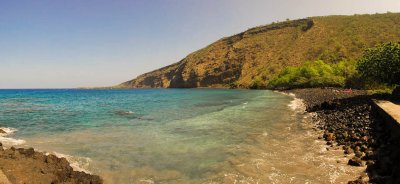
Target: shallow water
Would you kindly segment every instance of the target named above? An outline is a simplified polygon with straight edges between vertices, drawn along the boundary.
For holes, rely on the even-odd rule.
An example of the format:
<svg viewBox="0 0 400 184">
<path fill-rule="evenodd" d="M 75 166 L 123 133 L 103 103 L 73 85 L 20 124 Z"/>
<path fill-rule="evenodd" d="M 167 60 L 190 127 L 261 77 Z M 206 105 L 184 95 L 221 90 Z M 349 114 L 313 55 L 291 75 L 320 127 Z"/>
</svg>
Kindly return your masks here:
<svg viewBox="0 0 400 184">
<path fill-rule="evenodd" d="M 9 136 L 18 142 L 9 141 L 9 144 L 18 143 L 22 146 L 32 146 L 42 151 L 55 152 L 68 158 L 75 168 L 101 175 L 107 183 L 321 183 L 344 183 L 358 175 L 362 168 L 354 168 L 346 166 L 346 160 L 340 150 L 327 152 L 323 142 L 316 140 L 317 132 L 312 130 L 310 116 L 301 109 L 301 102 L 289 96 L 269 91 L 206 89 L 131 89 L 129 90 L 0 90 L 0 126 L 16 128 L 18 131 Z"/>
</svg>

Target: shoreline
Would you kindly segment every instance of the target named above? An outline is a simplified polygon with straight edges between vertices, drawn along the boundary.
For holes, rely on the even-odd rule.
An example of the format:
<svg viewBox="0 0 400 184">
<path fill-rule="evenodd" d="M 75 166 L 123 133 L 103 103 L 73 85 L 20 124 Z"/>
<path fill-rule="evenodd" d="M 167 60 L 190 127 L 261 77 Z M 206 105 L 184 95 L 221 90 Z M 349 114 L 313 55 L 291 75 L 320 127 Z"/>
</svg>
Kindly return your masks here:
<svg viewBox="0 0 400 184">
<path fill-rule="evenodd" d="M 318 135 L 313 138 L 321 142 L 326 143 L 325 147 L 328 152 L 335 152 L 339 155 L 343 154 L 343 160 L 337 164 L 349 165 L 365 169 L 365 174 L 361 174 L 356 181 L 349 181 L 349 183 L 398 183 L 399 179 L 399 157 L 400 153 L 398 141 L 389 139 L 388 129 L 382 124 L 383 118 L 378 115 L 372 107 L 371 102 L 371 98 L 382 98 L 382 96 L 376 96 L 368 95 L 366 91 L 358 90 L 351 91 L 342 89 L 333 88 L 325 89 L 316 88 L 312 89 L 299 89 L 279 91 L 273 91 L 295 98 L 288 105 L 292 110 L 312 114 L 311 120 L 313 125 L 311 129 Z M 41 152 L 32 148 L 18 148 L 7 146 L 9 149 L 4 149 L 2 144 L 0 144 L 0 179 L 2 172 L 13 183 L 22 181 L 29 182 L 29 179 L 36 178 L 43 183 L 103 183 L 102 179 L 98 176 L 89 173 L 81 172 L 72 167 L 72 163 L 56 154 L 50 154 L 45 152 Z M 6 136 L 17 130 L 16 129 L 0 127 L 0 137 L 4 139 L 13 139 Z M 21 140 L 14 139 L 17 141 L 25 141 Z"/>
<path fill-rule="evenodd" d="M 322 135 L 317 138 L 326 141 L 328 151 L 330 147 L 341 147 L 344 155 L 348 160 L 347 164 L 356 167 L 366 167 L 365 174 L 361 174 L 357 179 L 348 183 L 399 183 L 399 178 L 400 170 L 398 166 L 400 156 L 399 140 L 390 140 L 390 134 L 388 129 L 383 122 L 383 118 L 378 115 L 372 105 L 372 98 L 386 98 L 388 97 L 373 95 L 368 95 L 366 91 L 358 90 L 351 91 L 340 89 L 323 89 L 316 88 L 312 89 L 299 89 L 280 91 L 287 94 L 294 94 L 294 97 L 302 100 L 306 107 L 306 112 L 317 114 L 314 118 L 315 128 L 316 131 L 322 131 Z"/>
</svg>

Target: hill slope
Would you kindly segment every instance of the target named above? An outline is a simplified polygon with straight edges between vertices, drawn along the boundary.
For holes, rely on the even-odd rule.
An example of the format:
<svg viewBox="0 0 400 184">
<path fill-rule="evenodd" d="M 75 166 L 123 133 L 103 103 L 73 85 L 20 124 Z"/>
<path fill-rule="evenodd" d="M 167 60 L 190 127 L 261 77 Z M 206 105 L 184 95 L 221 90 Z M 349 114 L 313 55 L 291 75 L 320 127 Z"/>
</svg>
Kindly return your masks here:
<svg viewBox="0 0 400 184">
<path fill-rule="evenodd" d="M 388 13 L 384 14 L 344 16 L 313 17 L 305 19 L 275 23 L 250 29 L 237 35 L 221 39 L 212 44 L 189 55 L 179 62 L 139 76 L 135 79 L 123 83 L 119 86 L 134 88 L 182 88 L 205 87 L 232 87 L 247 88 L 251 86 L 255 77 L 267 81 L 275 74 L 286 66 L 297 66 L 307 61 L 320 59 L 330 62 L 336 62 L 342 60 L 354 59 L 360 56 L 365 48 L 371 47 L 381 43 L 400 40 L 400 13 Z"/>
</svg>

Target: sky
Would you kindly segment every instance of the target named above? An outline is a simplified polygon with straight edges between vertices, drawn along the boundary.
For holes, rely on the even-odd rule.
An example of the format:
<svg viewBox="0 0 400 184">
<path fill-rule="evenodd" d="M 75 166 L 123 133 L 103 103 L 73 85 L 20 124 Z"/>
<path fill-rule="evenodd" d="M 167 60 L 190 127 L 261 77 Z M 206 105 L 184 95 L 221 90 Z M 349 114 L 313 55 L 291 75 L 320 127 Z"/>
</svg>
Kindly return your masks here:
<svg viewBox="0 0 400 184">
<path fill-rule="evenodd" d="M 400 0 L 394 0 L 0 0 L 0 88 L 64 88 L 106 86 L 116 85 L 131 79 L 143 73 L 177 62 L 192 52 L 204 47 L 221 38 L 241 32 L 253 27 L 287 19 L 295 19 L 313 16 L 334 15 L 347 15 L 371 13 L 400 12 Z"/>
</svg>

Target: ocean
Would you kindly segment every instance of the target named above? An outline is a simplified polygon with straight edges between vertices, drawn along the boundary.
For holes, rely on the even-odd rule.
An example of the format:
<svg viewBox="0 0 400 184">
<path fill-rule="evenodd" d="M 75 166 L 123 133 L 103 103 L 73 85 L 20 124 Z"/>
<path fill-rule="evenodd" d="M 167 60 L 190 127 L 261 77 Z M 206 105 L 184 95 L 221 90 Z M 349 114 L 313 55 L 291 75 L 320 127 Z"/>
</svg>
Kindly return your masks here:
<svg viewBox="0 0 400 184">
<path fill-rule="evenodd" d="M 190 89 L 124 89 L 102 90 L 67 89 L 29 89 L 24 90 L 0 90 L 0 126 L 7 130 L 8 135 L 1 135 L 0 140 L 5 146 L 33 147 L 37 150 L 68 158 L 74 169 L 99 175 L 108 183 L 325 183 L 345 183 L 363 170 L 347 166 L 341 150 L 327 151 L 323 141 L 316 139 L 320 133 L 312 129 L 312 114 L 305 113 L 301 100 L 281 93 L 265 90 Z"/>
</svg>

